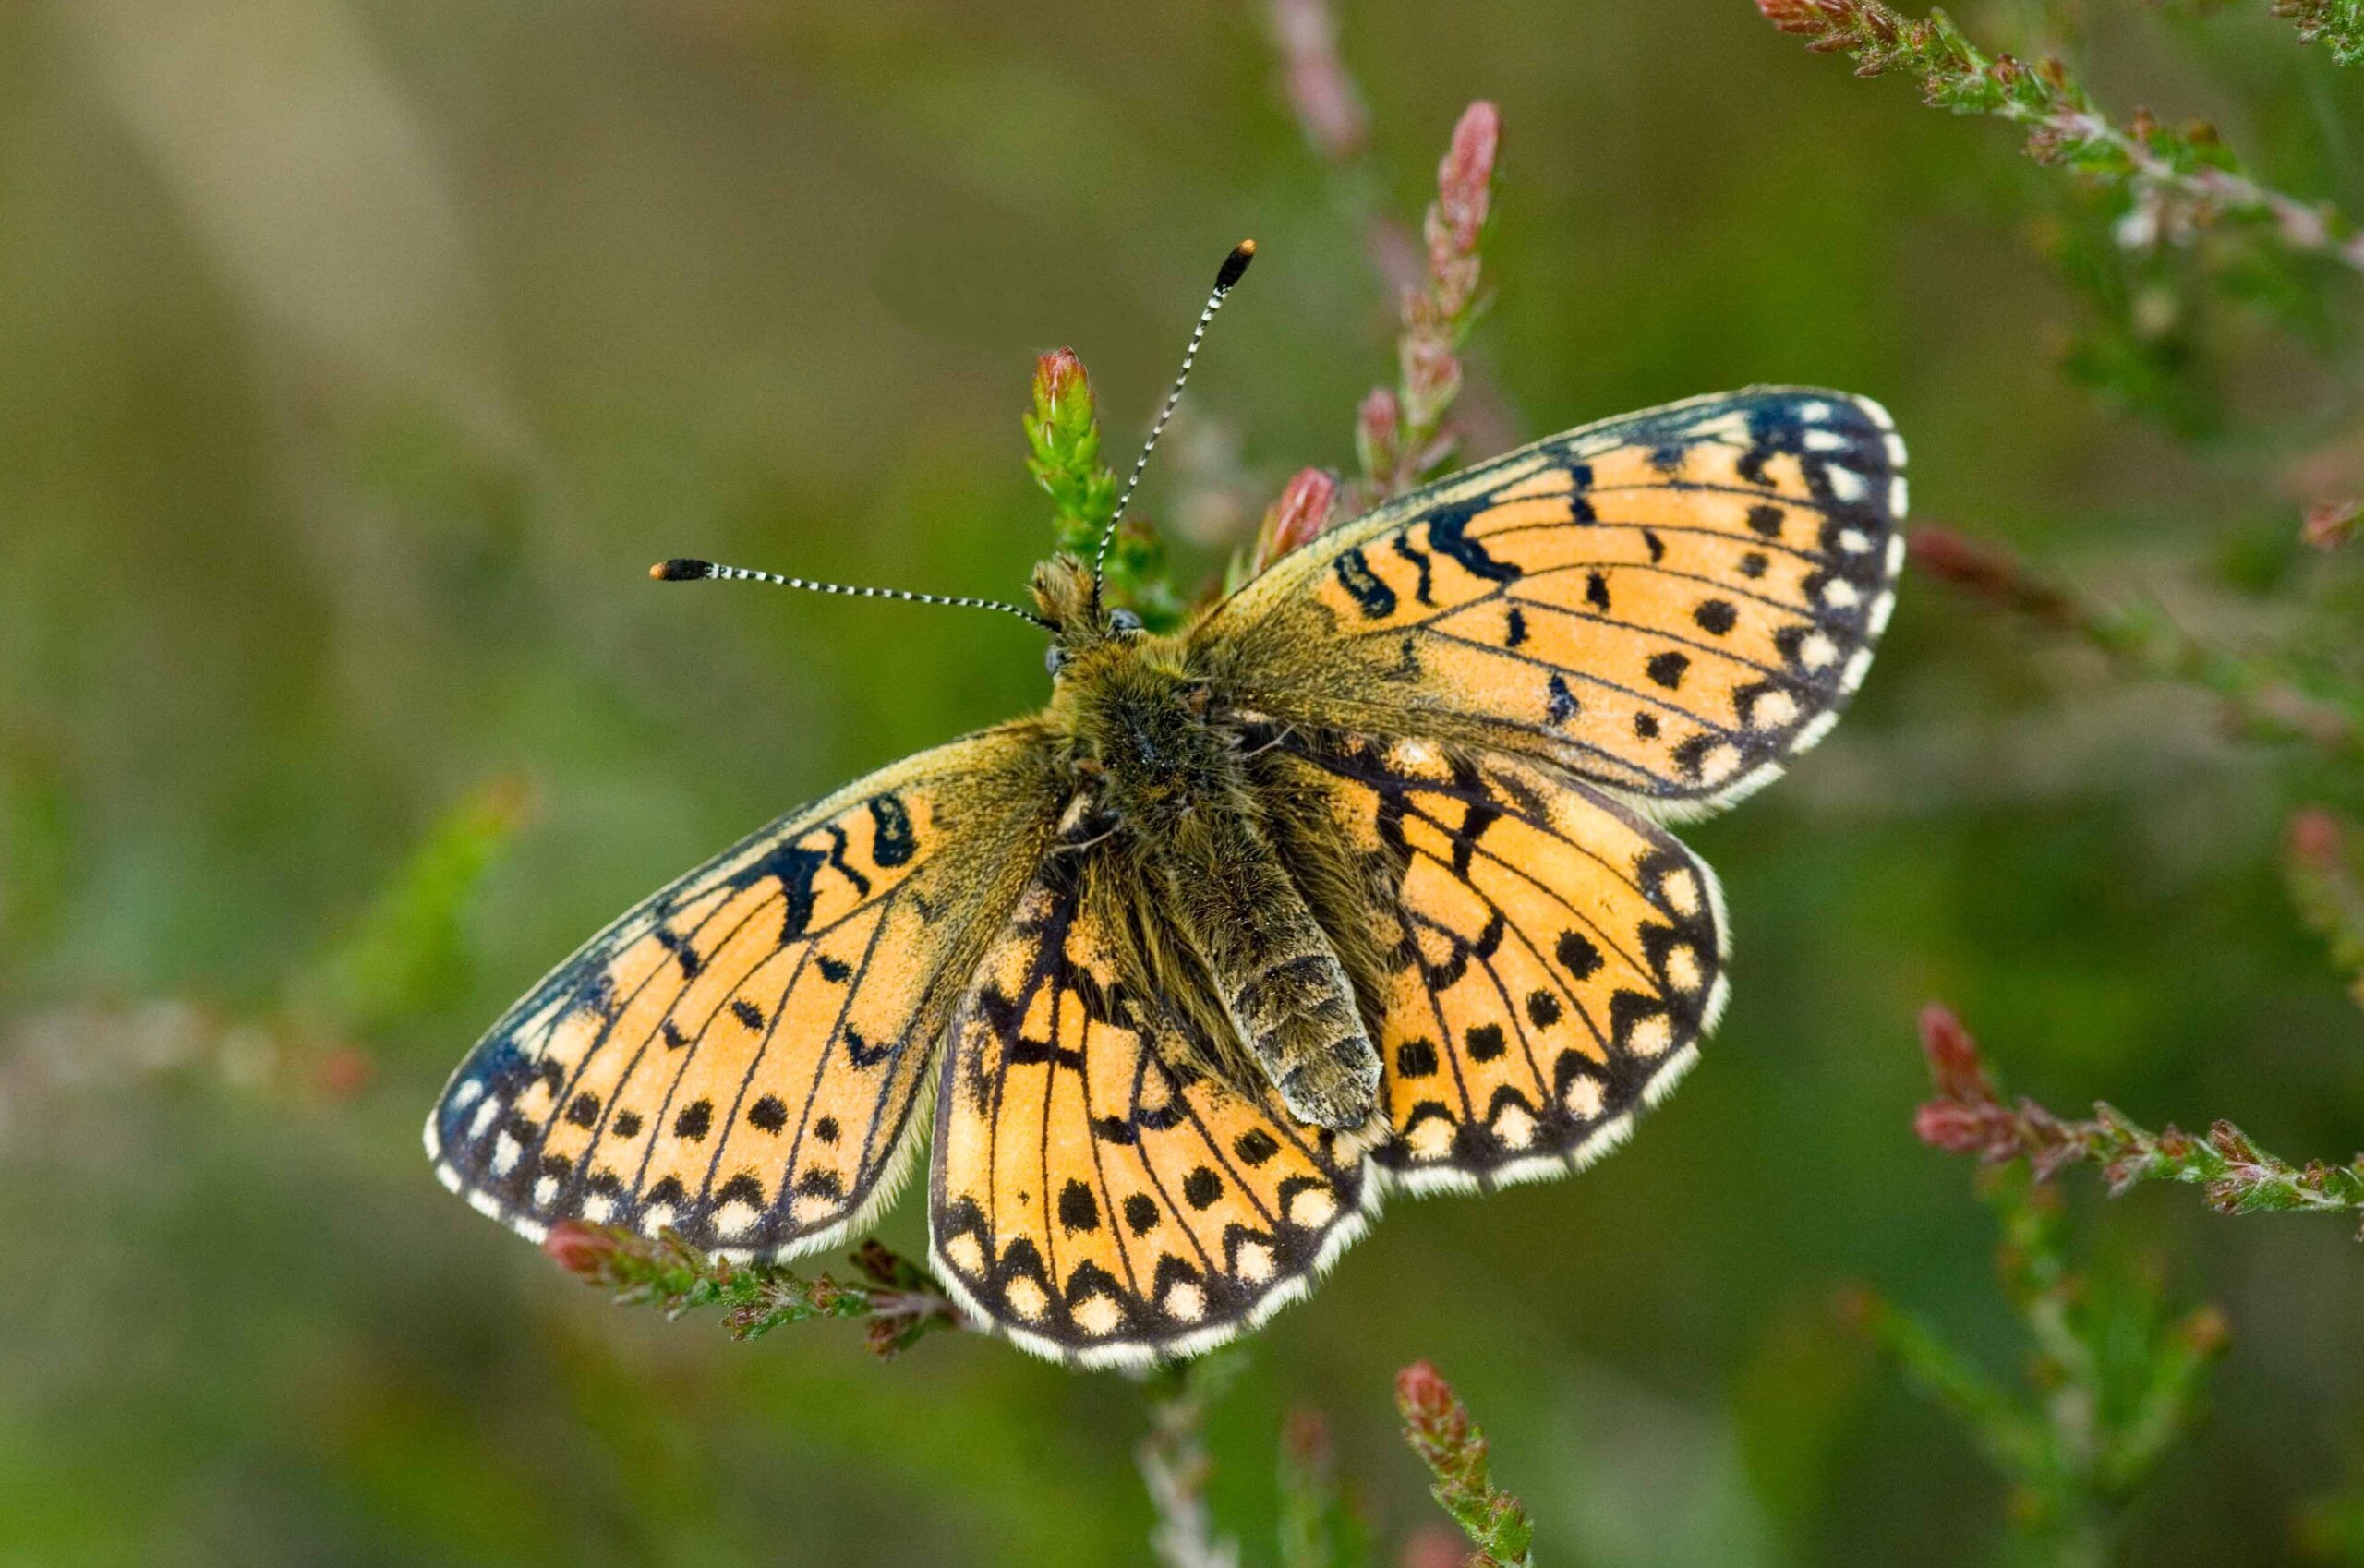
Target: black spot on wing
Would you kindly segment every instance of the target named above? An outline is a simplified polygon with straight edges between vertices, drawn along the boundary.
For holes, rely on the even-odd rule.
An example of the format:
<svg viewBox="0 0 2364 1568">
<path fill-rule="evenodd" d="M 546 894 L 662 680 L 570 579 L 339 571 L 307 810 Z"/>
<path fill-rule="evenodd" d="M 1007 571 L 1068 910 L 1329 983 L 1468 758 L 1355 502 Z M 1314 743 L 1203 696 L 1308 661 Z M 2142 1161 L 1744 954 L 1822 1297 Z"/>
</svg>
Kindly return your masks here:
<svg viewBox="0 0 2364 1568">
<path fill-rule="evenodd" d="M 1365 618 L 1375 620 L 1383 619 L 1394 612 L 1398 600 L 1393 589 L 1373 573 L 1362 550 L 1357 548 L 1344 551 L 1337 560 L 1334 570 L 1342 585 L 1354 599 Z"/>
<path fill-rule="evenodd" d="M 1522 575 L 1522 569 L 1514 563 L 1497 560 L 1490 554 L 1481 541 L 1467 537 L 1466 530 L 1472 517 L 1490 504 L 1482 499 L 1442 509 L 1428 516 L 1427 528 L 1430 545 L 1472 575 L 1493 582 L 1512 582 Z"/>
<path fill-rule="evenodd" d="M 868 805 L 874 829 L 872 859 L 879 867 L 892 868 L 908 863 L 916 851 L 916 838 L 906 805 L 899 795 L 890 792 L 873 797 Z"/>
</svg>

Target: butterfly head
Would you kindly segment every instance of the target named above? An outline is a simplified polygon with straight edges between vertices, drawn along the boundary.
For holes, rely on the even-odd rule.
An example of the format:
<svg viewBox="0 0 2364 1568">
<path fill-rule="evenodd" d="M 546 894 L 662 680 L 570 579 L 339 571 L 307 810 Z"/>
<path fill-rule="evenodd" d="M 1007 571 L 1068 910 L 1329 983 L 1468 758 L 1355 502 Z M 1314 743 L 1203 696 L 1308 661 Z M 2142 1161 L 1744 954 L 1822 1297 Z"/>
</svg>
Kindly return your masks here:
<svg viewBox="0 0 2364 1568">
<path fill-rule="evenodd" d="M 1143 621 L 1132 610 L 1108 606 L 1095 585 L 1090 565 L 1077 556 L 1059 555 L 1036 566 L 1031 588 L 1041 617 L 1053 630 L 1054 640 L 1046 654 L 1046 665 L 1054 677 L 1063 678 L 1079 660 L 1098 664 L 1134 646 L 1145 634 Z"/>
</svg>

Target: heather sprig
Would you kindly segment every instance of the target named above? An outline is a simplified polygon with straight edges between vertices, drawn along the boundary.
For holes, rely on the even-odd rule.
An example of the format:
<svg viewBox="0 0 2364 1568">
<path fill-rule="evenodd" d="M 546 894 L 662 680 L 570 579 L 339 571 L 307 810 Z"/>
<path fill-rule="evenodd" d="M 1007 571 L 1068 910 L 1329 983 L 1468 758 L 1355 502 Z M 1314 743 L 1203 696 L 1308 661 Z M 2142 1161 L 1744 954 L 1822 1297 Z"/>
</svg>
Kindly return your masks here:
<svg viewBox="0 0 2364 1568">
<path fill-rule="evenodd" d="M 1118 501 L 1117 478 L 1103 458 L 1094 397 L 1086 369 L 1072 349 L 1064 348 L 1039 356 L 1032 381 L 1031 408 L 1020 417 L 1029 446 L 1027 468 L 1052 501 L 1055 549 L 1090 559 Z M 1163 543 L 1155 528 L 1137 513 L 1128 515 L 1118 528 L 1105 561 L 1105 585 L 1110 601 L 1134 609 L 1152 631 L 1166 631 L 1178 624 L 1185 608 L 1170 585 Z"/>
<path fill-rule="evenodd" d="M 2305 43 L 2322 42 L 2337 64 L 2349 65 L 2364 59 L 2364 0 L 2274 0 L 2273 14 L 2296 22 L 2299 41 Z"/>
<path fill-rule="evenodd" d="M 1404 1368 L 1396 1378 L 1395 1395 L 1407 1442 L 1432 1475 L 1434 1498 L 1463 1529 L 1478 1550 L 1465 1568 L 1520 1568 L 1528 1563 L 1534 1526 L 1523 1502 L 1493 1482 L 1488 1441 L 1451 1384 L 1426 1360 Z"/>
<path fill-rule="evenodd" d="M 2280 1212 L 2364 1213 L 2364 1154 L 2341 1166 L 2316 1161 L 2298 1167 L 2267 1152 L 2230 1122 L 2216 1120 L 2201 1137 L 2168 1126 L 2156 1133 L 2141 1127 L 2106 1104 L 2097 1103 L 2090 1118 L 2064 1118 L 2031 1100 L 2005 1101 L 1974 1041 L 1950 1010 L 1933 1005 L 1924 1010 L 1919 1029 L 1936 1093 L 1915 1113 L 1914 1130 L 1923 1141 L 1948 1152 L 1975 1155 L 1991 1165 L 2024 1159 L 2035 1180 L 2044 1181 L 2070 1164 L 2101 1166 L 2113 1197 L 2141 1182 L 2166 1181 L 2200 1186 L 2211 1208 L 2226 1214 Z"/>
<path fill-rule="evenodd" d="M 1205 1491 L 1214 1464 L 1206 1445 L 1204 1427 L 1209 1409 L 1246 1368 L 1245 1355 L 1233 1350 L 1157 1369 L 1149 1375 L 1150 1429 L 1136 1447 L 1135 1459 L 1152 1506 L 1152 1552 L 1162 1568 L 1239 1568 L 1238 1545 L 1217 1527 Z"/>
<path fill-rule="evenodd" d="M 610 1292 L 621 1305 L 656 1305 L 670 1319 L 706 1306 L 721 1308 L 725 1326 L 735 1340 L 753 1340 L 785 1325 L 819 1319 L 863 1320 L 868 1348 L 881 1358 L 890 1358 L 935 1331 L 964 1326 L 952 1303 L 923 1267 L 873 1240 L 863 1243 L 849 1259 L 866 1283 L 842 1283 L 825 1272 L 809 1278 L 779 1265 L 734 1264 L 694 1248 L 669 1226 L 653 1239 L 619 1228 L 567 1220 L 553 1225 L 544 1242 L 545 1253 L 585 1283 Z"/>
<path fill-rule="evenodd" d="M 2117 228 L 2121 241 L 2138 248 L 2181 238 L 2197 229 L 2224 224 L 2245 225 L 2288 252 L 2327 259 L 2364 272 L 2364 234 L 2328 204 L 2306 201 L 2267 187 L 2250 174 L 2213 128 L 2201 121 L 2171 128 L 2141 111 L 2123 125 L 2105 115 L 2056 58 L 2030 62 L 1981 51 L 1942 10 L 1916 21 L 1875 0 L 1755 0 L 1761 14 L 1784 32 L 1803 37 L 1813 51 L 1847 54 L 1863 77 L 1901 72 L 1917 78 L 1926 103 L 1956 113 L 1994 115 L 2026 127 L 2030 155 L 2125 189 L 2131 201 Z M 2315 31 L 2338 49 L 2342 34 L 2330 13 L 2356 10 L 2355 0 L 2294 6 L 2320 14 Z"/>
<path fill-rule="evenodd" d="M 1411 489 L 1452 457 L 1455 443 L 1446 419 L 1464 384 L 1463 345 L 1481 309 L 1482 246 L 1489 220 L 1501 134 L 1501 118 L 1494 105 L 1482 100 L 1471 103 L 1458 121 L 1438 171 L 1438 195 L 1424 218 L 1425 272 L 1421 283 L 1400 292 L 1397 384 L 1373 389 L 1357 410 L 1357 448 L 1363 471 L 1357 512 L 1379 500 Z"/>
</svg>

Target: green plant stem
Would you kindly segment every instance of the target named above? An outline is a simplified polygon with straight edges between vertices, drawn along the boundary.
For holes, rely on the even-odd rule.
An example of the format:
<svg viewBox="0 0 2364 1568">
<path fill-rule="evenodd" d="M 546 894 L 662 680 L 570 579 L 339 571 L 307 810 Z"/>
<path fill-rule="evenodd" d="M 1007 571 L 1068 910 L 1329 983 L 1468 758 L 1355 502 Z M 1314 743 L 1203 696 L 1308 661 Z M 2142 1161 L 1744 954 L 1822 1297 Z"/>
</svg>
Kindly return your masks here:
<svg viewBox="0 0 2364 1568">
<path fill-rule="evenodd" d="M 1020 418 L 1029 447 L 1027 468 L 1052 501 L 1055 549 L 1090 559 L 1116 510 L 1119 492 L 1116 476 L 1101 456 L 1101 434 L 1092 391 L 1085 368 L 1071 348 L 1039 356 L 1032 383 L 1031 407 Z M 1135 610 L 1152 631 L 1169 631 L 1179 623 L 1186 608 L 1169 583 L 1162 539 L 1149 522 L 1134 513 L 1119 525 L 1105 562 L 1105 587 L 1110 602 Z"/>
<path fill-rule="evenodd" d="M 2012 1490 L 2011 1531 L 2028 1560 L 2064 1568 L 2099 1568 L 2114 1560 L 2124 1509 L 2193 1419 L 2206 1371 L 2228 1337 L 2221 1312 L 2205 1306 L 2171 1319 L 2162 1309 L 2157 1286 L 2145 1281 L 2090 1280 L 2072 1265 L 2058 1197 L 2021 1174 L 1996 1172 L 1980 1185 L 1998 1224 L 1997 1272 L 2032 1350 L 2025 1387 L 2006 1386 L 1915 1315 L 1867 1290 L 1846 1297 L 1847 1314 L 1900 1369 L 1913 1387 L 1957 1419 Z"/>
<path fill-rule="evenodd" d="M 1209 1408 L 1245 1367 L 1240 1355 L 1221 1353 L 1178 1366 L 1162 1366 L 1149 1374 L 1150 1429 L 1136 1448 L 1136 1463 L 1151 1500 L 1155 1520 L 1151 1534 L 1152 1553 L 1162 1568 L 1240 1568 L 1238 1546 L 1217 1529 L 1204 1492 L 1213 1464 L 1205 1443 L 1204 1424 Z"/>
</svg>

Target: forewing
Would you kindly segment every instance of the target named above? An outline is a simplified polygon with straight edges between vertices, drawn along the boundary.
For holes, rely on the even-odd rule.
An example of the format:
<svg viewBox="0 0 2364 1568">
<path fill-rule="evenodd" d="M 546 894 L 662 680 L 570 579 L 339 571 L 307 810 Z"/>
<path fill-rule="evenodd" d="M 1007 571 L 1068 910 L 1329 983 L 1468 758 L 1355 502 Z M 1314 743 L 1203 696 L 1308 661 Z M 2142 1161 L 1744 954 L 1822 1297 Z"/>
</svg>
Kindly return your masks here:
<svg viewBox="0 0 2364 1568">
<path fill-rule="evenodd" d="M 1890 610 L 1902 554 L 1903 445 L 1877 404 L 1829 391 L 1763 389 L 1687 402 L 1560 435 L 1406 496 L 1295 551 L 1217 609 L 1194 633 L 1200 657 L 1240 706 L 1312 725 L 1456 740 L 1544 755 L 1669 817 L 1711 809 L 1773 778 L 1782 760 L 1819 740 L 1863 679 Z"/>
<path fill-rule="evenodd" d="M 1577 1167 L 1621 1138 L 1637 1106 L 1672 1086 L 1724 1004 L 1724 927 L 1712 873 L 1664 828 L 1553 766 L 1504 754 L 1451 754 L 1429 742 L 1290 732 L 1272 738 L 1295 787 L 1327 798 L 1331 825 L 1379 870 L 1374 885 L 1393 887 L 1397 935 L 1379 1038 L 1383 1060 L 1382 1103 L 1394 1136 L 1374 1157 L 1408 1187 L 1485 1185 L 1550 1176 Z"/>
<path fill-rule="evenodd" d="M 940 1276 L 971 1310 L 1032 1352 L 1092 1365 L 1190 1353 L 1241 1333 L 1297 1295 L 1361 1227 L 1362 1173 L 1327 1132 L 1297 1127 L 1260 1083 L 1244 1090 L 1201 1069 L 1210 1055 L 1157 998 L 1114 971 L 1107 912 L 1083 891 L 1079 849 L 1054 853 L 983 962 L 957 1015 L 938 1094 L 932 1176 L 932 1241 Z"/>
<path fill-rule="evenodd" d="M 481 1211 L 533 1239 L 561 1217 L 627 1225 L 653 1234 L 669 1224 L 698 1247 L 749 1257 L 780 1258 L 832 1242 L 888 1196 L 914 1104 L 959 988 L 1047 843 L 1054 810 L 1036 730 L 1014 725 L 926 752 L 770 826 L 644 901 L 574 954 L 512 1009 L 463 1061 L 427 1125 L 426 1142 L 440 1178 Z"/>
</svg>

